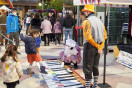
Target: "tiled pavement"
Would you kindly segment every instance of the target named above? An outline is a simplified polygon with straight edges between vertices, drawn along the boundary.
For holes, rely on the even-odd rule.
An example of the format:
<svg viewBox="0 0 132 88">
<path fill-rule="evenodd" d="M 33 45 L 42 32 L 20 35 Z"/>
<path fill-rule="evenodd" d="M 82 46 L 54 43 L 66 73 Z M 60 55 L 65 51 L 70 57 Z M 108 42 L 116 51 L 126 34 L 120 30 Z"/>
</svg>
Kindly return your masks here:
<svg viewBox="0 0 132 88">
<path fill-rule="evenodd" d="M 117 63 L 115 57 L 114 59 L 113 53 L 108 53 L 107 58 L 106 76 L 106 82 L 112 86 L 112 88 L 132 88 L 132 69 L 130 69 Z M 48 88 L 38 69 L 36 66 L 36 63 L 34 63 L 33 69 L 35 73 L 35 75 L 31 76 L 26 75 L 25 70 L 28 66 L 29 65 L 27 61 L 25 51 L 23 42 L 21 41 L 20 43 L 20 47 L 18 51 L 21 52 L 21 55 L 18 55 L 19 59 L 20 59 L 24 74 L 20 80 L 20 84 L 15 88 Z M 56 45 L 52 44 L 49 46 L 42 46 L 44 45 L 42 42 L 40 50 L 40 54 L 43 58 L 44 59 L 50 59 L 59 58 L 59 52 L 63 50 L 63 45 Z M 102 53 L 100 60 L 100 64 L 99 68 L 100 74 L 99 79 L 99 83 L 103 83 L 103 55 Z M 84 76 L 84 75 L 82 71 L 82 62 L 79 66 L 79 67 L 80 68 L 75 71 L 78 72 L 83 78 Z M 7 88 L 3 85 L 2 81 L 1 76 L 1 69 L 0 72 L 0 88 Z M 2 46 L 2 48 L 0 52 L 0 57 L 4 54 L 5 48 L 4 50 L 4 46 Z M 24 30 L 23 32 L 25 32 Z"/>
</svg>

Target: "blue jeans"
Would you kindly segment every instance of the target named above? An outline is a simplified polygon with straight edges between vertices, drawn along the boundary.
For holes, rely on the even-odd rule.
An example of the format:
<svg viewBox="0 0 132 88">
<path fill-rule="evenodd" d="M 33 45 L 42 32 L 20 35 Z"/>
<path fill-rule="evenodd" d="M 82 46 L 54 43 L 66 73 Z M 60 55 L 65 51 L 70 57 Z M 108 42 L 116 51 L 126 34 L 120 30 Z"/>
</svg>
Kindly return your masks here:
<svg viewBox="0 0 132 88">
<path fill-rule="evenodd" d="M 73 39 L 73 32 L 72 28 L 64 28 L 65 40 L 65 44 L 68 37 L 69 34 L 69 39 Z"/>
<path fill-rule="evenodd" d="M 26 34 L 28 34 L 28 30 L 30 25 L 30 23 L 28 23 L 27 22 L 26 27 L 27 25 Z"/>
</svg>

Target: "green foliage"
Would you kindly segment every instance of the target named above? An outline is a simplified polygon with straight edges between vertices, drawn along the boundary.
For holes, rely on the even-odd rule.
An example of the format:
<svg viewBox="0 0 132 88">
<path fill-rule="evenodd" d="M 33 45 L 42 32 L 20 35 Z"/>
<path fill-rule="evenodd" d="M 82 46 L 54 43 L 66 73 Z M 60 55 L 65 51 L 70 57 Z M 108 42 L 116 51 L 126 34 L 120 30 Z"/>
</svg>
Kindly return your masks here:
<svg viewBox="0 0 132 88">
<path fill-rule="evenodd" d="M 50 4 L 48 8 L 49 9 L 55 9 L 57 11 L 62 11 L 63 9 L 63 5 L 64 1 L 62 0 L 53 0 L 49 2 L 51 3 Z"/>
<path fill-rule="evenodd" d="M 63 4 L 65 0 L 50 0 L 52 1 L 48 1 L 44 2 L 44 9 L 55 9 L 57 11 L 62 11 L 63 9 Z M 42 6 L 37 5 L 37 9 L 42 9 Z"/>
<path fill-rule="evenodd" d="M 42 9 L 42 6 L 37 5 L 37 9 Z"/>
</svg>

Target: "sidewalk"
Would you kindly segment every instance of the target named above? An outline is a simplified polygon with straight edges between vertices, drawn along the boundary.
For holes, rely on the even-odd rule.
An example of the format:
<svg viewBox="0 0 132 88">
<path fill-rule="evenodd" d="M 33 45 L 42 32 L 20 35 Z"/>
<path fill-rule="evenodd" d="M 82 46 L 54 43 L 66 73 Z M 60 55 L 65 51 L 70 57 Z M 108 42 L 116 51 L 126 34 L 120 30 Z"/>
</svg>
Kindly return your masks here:
<svg viewBox="0 0 132 88">
<path fill-rule="evenodd" d="M 110 84 L 112 87 L 113 88 L 132 88 L 132 70 L 122 65 L 117 63 L 115 57 L 114 59 L 113 53 L 108 53 L 107 58 L 106 76 L 106 83 Z M 18 51 L 21 52 L 21 55 L 18 55 L 19 59 L 20 59 L 24 74 L 20 80 L 20 84 L 15 88 L 48 88 L 45 82 L 36 65 L 36 63 L 34 63 L 33 69 L 35 73 L 35 75 L 31 76 L 26 75 L 25 72 L 25 71 L 29 64 L 28 63 L 26 57 L 24 44 L 21 40 L 20 43 L 20 47 Z M 59 54 L 61 50 L 62 51 L 64 46 L 62 45 L 56 45 L 52 44 L 49 46 L 44 46 L 43 42 L 42 41 L 40 51 L 40 55 L 41 55 L 43 59 L 52 59 L 59 58 Z M 99 82 L 99 83 L 103 83 L 103 57 L 104 57 L 102 53 L 100 60 L 99 71 L 100 71 Z M 79 74 L 83 77 L 84 77 L 84 75 L 82 69 L 82 63 L 83 65 L 82 61 L 80 65 L 79 64 L 79 69 L 75 70 Z M 7 88 L 3 85 L 2 81 L 1 76 L 1 69 L 0 72 L 0 88 Z M 2 50 L 0 52 L 0 57 L 4 54 L 5 50 L 4 46 L 2 46 Z M 22 31 L 23 34 L 26 31 Z M 81 48 L 83 49 L 82 46 Z M 82 50 L 81 52 L 83 52 Z"/>
</svg>

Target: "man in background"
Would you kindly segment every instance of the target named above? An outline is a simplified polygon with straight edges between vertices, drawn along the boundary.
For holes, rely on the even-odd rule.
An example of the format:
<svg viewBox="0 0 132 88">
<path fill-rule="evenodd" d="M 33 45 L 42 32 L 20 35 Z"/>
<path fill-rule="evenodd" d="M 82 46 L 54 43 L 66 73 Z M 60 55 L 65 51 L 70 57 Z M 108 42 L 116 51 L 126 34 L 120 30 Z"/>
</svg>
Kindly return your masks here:
<svg viewBox="0 0 132 88">
<path fill-rule="evenodd" d="M 12 13 L 8 15 L 6 24 L 7 32 L 7 37 L 12 40 L 15 40 L 17 49 L 18 49 L 19 43 L 19 32 L 18 21 L 17 10 L 18 9 L 14 8 L 12 9 Z M 12 44 L 14 44 L 10 41 L 9 43 Z M 18 51 L 16 52 L 19 54 L 20 54 Z"/>
</svg>

